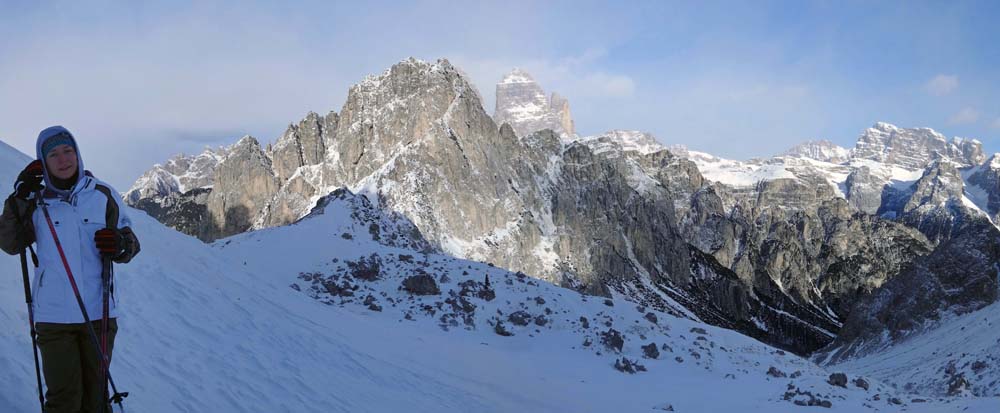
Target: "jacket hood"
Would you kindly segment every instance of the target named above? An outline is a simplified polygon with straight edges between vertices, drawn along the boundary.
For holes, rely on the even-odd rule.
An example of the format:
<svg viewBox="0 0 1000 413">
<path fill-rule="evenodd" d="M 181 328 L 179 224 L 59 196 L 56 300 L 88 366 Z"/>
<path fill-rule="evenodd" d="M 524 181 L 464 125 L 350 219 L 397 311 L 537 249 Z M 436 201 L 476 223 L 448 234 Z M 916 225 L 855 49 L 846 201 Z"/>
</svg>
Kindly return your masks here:
<svg viewBox="0 0 1000 413">
<path fill-rule="evenodd" d="M 75 138 L 69 130 L 61 126 L 52 126 L 41 131 L 36 142 L 36 158 L 42 162 L 44 174 L 43 173 L 46 192 L 52 192 L 65 199 L 69 198 L 80 182 L 86 178 L 82 157 L 79 146 Z M 78 166 L 77 176 L 77 180 L 71 188 L 67 190 L 62 190 L 53 185 L 45 160 L 45 154 L 41 152 L 46 141 L 61 134 L 67 134 L 72 142 L 76 150 Z"/>
</svg>

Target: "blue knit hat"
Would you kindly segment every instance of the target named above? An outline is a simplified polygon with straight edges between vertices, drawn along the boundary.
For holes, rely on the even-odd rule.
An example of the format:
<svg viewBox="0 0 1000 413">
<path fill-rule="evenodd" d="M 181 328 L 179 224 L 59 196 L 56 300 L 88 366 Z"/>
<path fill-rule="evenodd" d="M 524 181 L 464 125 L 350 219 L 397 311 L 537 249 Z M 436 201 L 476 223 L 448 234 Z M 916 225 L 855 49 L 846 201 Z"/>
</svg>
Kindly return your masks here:
<svg viewBox="0 0 1000 413">
<path fill-rule="evenodd" d="M 75 141 L 71 135 L 67 132 L 61 132 L 56 135 L 48 138 L 44 142 L 42 146 L 42 154 L 47 156 L 48 153 L 57 146 L 65 144 L 73 147 L 74 151 L 77 149 Z"/>
</svg>

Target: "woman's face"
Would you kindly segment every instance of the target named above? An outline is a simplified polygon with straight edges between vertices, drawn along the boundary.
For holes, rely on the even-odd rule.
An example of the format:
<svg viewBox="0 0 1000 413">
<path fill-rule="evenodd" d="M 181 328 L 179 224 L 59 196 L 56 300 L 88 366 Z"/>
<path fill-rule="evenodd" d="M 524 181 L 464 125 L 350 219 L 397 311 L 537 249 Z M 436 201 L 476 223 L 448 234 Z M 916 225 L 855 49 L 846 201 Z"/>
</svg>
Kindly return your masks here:
<svg viewBox="0 0 1000 413">
<path fill-rule="evenodd" d="M 50 175 L 63 180 L 71 178 L 78 171 L 78 160 L 76 152 L 74 148 L 67 144 L 63 144 L 54 148 L 47 153 L 45 160 L 47 169 Z"/>
</svg>

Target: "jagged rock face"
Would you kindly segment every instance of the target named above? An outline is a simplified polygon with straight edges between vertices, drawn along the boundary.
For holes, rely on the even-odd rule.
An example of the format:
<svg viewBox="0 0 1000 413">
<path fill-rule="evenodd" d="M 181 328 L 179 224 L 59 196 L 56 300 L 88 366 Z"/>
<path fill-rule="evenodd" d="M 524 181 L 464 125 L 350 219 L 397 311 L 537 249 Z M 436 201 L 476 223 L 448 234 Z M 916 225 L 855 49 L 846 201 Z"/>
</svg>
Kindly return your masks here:
<svg viewBox="0 0 1000 413">
<path fill-rule="evenodd" d="M 849 174 L 846 180 L 845 185 L 847 191 L 845 195 L 849 203 L 858 210 L 867 214 L 876 214 L 882 203 L 882 195 L 885 184 L 883 178 L 875 176 L 868 167 L 862 166 Z"/>
<path fill-rule="evenodd" d="M 225 156 L 225 150 L 216 151 L 208 149 L 196 156 L 178 155 L 162 165 L 156 165 L 144 174 L 123 197 L 128 205 L 145 211 L 151 216 L 170 227 L 203 240 L 215 239 L 221 232 L 207 206 L 219 160 Z"/>
<path fill-rule="evenodd" d="M 610 164 L 601 170 L 620 171 L 622 182 L 644 198 L 661 202 L 660 212 L 665 213 L 680 238 L 693 246 L 690 261 L 694 275 L 709 268 L 710 276 L 694 276 L 691 280 L 649 277 L 663 285 L 688 291 L 688 296 L 672 298 L 688 304 L 703 319 L 732 328 L 799 353 L 805 353 L 829 343 L 839 327 L 840 318 L 860 295 L 872 290 L 899 271 L 903 263 L 930 251 L 930 245 L 919 232 L 900 225 L 857 213 L 819 177 L 765 181 L 748 193 L 705 181 L 694 163 L 665 151 L 643 154 L 597 140 L 582 140 L 594 153 Z M 682 262 L 680 247 L 662 254 L 669 261 Z M 635 258 L 632 268 L 656 268 L 659 262 L 645 263 Z M 594 160 L 566 159 L 568 165 L 594 165 Z M 593 207 L 602 211 L 615 210 L 602 203 Z M 605 175 L 594 182 L 616 182 Z M 608 218 L 584 217 L 587 222 Z M 868 260 L 879 262 L 875 265 L 863 264 Z M 613 262 L 615 257 L 601 257 Z M 629 199 L 618 196 L 609 199 Z"/>
<path fill-rule="evenodd" d="M 944 242 L 931 254 L 917 259 L 902 272 L 856 305 L 850 314 L 837 339 L 817 357 L 822 361 L 835 362 L 864 354 L 919 331 L 927 324 L 952 314 L 963 314 L 980 309 L 996 301 L 998 297 L 997 263 L 1000 258 L 1000 231 L 986 220 L 981 218 L 961 226 L 953 237 Z"/>
<path fill-rule="evenodd" d="M 852 211 L 846 201 L 831 195 L 828 187 L 791 180 L 778 180 L 760 183 L 754 198 L 736 201 L 737 206 L 725 221 L 720 199 L 704 203 L 714 209 L 708 213 L 699 205 L 697 214 L 715 218 L 714 222 L 694 220 L 694 227 L 714 228 L 728 238 L 702 251 L 713 254 L 721 263 L 725 263 L 747 282 L 760 283 L 758 277 L 765 276 L 777 285 L 783 293 L 802 303 L 809 303 L 820 310 L 831 326 L 837 324 L 860 294 L 875 288 L 899 271 L 902 265 L 917 256 L 927 254 L 932 247 L 919 232 Z M 791 198 L 785 194 L 798 194 Z"/>
<path fill-rule="evenodd" d="M 311 111 L 298 125 L 290 125 L 286 131 L 277 141 L 269 153 L 276 176 L 282 182 L 287 181 L 298 168 L 307 165 L 318 165 L 325 159 L 326 151 L 326 142 L 336 138 L 328 135 L 335 134 L 338 117 L 333 111 L 324 118 Z"/>
<path fill-rule="evenodd" d="M 213 239 L 240 233 L 248 230 L 257 211 L 261 210 L 264 206 L 277 191 L 279 185 L 271 167 L 271 162 L 262 149 L 256 139 L 247 135 L 230 148 L 215 170 L 215 177 L 212 192 L 208 195 L 207 206 L 215 226 L 222 229 Z"/>
<path fill-rule="evenodd" d="M 134 206 L 141 200 L 166 197 L 171 194 L 180 193 L 179 186 L 174 174 L 172 174 L 160 165 L 155 165 L 153 168 L 143 174 L 137 181 L 143 183 L 134 185 L 123 197 L 129 205 Z"/>
<path fill-rule="evenodd" d="M 986 198 L 986 211 L 994 222 L 1000 222 L 1000 154 L 994 154 L 987 162 L 970 172 L 972 172 L 968 179 L 970 185 L 969 192 L 978 192 L 978 196 Z"/>
<path fill-rule="evenodd" d="M 489 259 L 496 257 L 499 264 L 518 259 L 517 255 L 484 254 L 480 251 L 489 244 L 532 242 L 531 234 L 518 234 L 527 202 L 536 202 L 532 159 L 548 161 L 544 154 L 527 152 L 527 148 L 509 129 L 499 130 L 482 108 L 478 95 L 467 81 L 446 60 L 431 64 L 409 60 L 395 66 L 382 76 L 369 79 L 352 89 L 343 110 L 332 157 L 339 161 L 325 166 L 324 175 L 325 182 L 362 188 L 378 199 L 381 204 L 410 218 L 433 243 L 454 254 Z M 511 160 L 526 162 L 522 166 Z"/>
<path fill-rule="evenodd" d="M 169 160 L 163 165 L 156 165 L 140 177 L 133 186 L 123 197 L 129 205 L 133 205 L 141 199 L 161 198 L 173 194 L 180 194 L 196 188 L 203 188 L 212 186 L 214 175 L 214 170 L 223 154 L 207 149 L 197 156 L 178 155 Z"/>
<path fill-rule="evenodd" d="M 632 169 L 625 158 L 609 158 L 593 153 L 588 146 L 576 144 L 566 148 L 558 188 L 552 200 L 552 221 L 563 236 L 559 237 L 556 252 L 573 268 L 579 269 L 579 280 L 593 289 L 611 283 L 635 282 L 642 278 L 654 280 L 669 279 L 674 285 L 685 286 L 689 283 L 688 245 L 674 232 L 674 218 L 672 201 L 662 189 L 652 188 L 648 194 L 638 193 L 627 181 Z M 573 254 L 583 250 L 586 254 Z"/>
<path fill-rule="evenodd" d="M 162 223 L 181 232 L 191 235 L 203 240 L 211 240 L 217 238 L 221 232 L 222 228 L 218 227 L 207 206 L 211 188 L 196 188 L 182 194 L 175 192 L 163 197 L 142 198 L 130 205 L 145 212 Z"/>
<path fill-rule="evenodd" d="M 574 121 L 570 109 L 569 100 L 554 92 L 550 96 L 550 107 L 552 112 L 556 114 L 559 127 L 562 131 L 571 136 L 576 134 Z"/>
<path fill-rule="evenodd" d="M 585 285 L 608 287 L 643 301 L 658 292 L 682 303 L 701 318 L 715 324 L 732 328 L 790 350 L 805 353 L 828 343 L 838 325 L 830 320 L 831 316 L 796 301 L 773 282 L 768 273 L 754 268 L 756 254 L 749 251 L 744 259 L 753 274 L 743 278 L 688 242 L 695 241 L 713 252 L 738 250 L 733 242 L 741 237 L 731 235 L 746 230 L 722 213 L 722 203 L 712 187 L 705 184 L 693 163 L 663 151 L 643 155 L 637 152 L 594 152 L 589 145 L 576 144 L 566 148 L 559 189 L 553 201 L 553 220 L 559 230 L 574 236 L 561 238 L 558 251 L 589 251 L 589 256 L 575 254 L 565 255 L 569 269 L 591 268 L 592 272 L 576 271 Z M 683 235 L 677 232 L 679 227 L 689 232 Z M 649 182 L 636 177 L 643 174 Z M 692 204 L 685 205 L 687 199 L 693 199 Z M 677 224 L 678 217 L 686 222 Z"/>
<path fill-rule="evenodd" d="M 765 302 L 791 299 L 802 304 L 798 310 L 817 322 L 813 324 L 827 331 L 829 341 L 856 298 L 880 285 L 899 271 L 902 265 L 915 257 L 929 253 L 932 246 L 918 231 L 857 212 L 839 195 L 823 175 L 785 163 L 785 167 L 795 172 L 794 178 L 779 178 L 760 181 L 753 187 L 732 187 L 705 180 L 694 167 L 691 172 L 673 174 L 675 193 L 675 209 L 684 239 L 704 253 L 711 254 L 718 262 L 734 272 L 743 285 L 764 286 L 754 293 Z M 803 341 L 822 346 L 825 341 L 814 337 Z M 686 207 L 683 200 L 691 200 Z"/>
<path fill-rule="evenodd" d="M 415 145 L 441 137 L 455 146 L 457 137 L 468 136 L 474 127 L 484 130 L 492 128 L 491 135 L 497 135 L 496 128 L 484 119 L 473 119 L 479 124 L 461 125 L 443 118 L 453 112 L 468 110 L 468 100 L 478 101 L 478 95 L 470 84 L 445 59 L 433 65 L 411 59 L 395 65 L 388 71 L 379 76 L 372 76 L 352 87 L 341 113 L 334 140 L 329 148 L 328 160 L 323 177 L 323 185 L 348 185 L 369 177 L 396 156 L 415 149 Z"/>
<path fill-rule="evenodd" d="M 320 190 L 323 186 L 322 179 L 322 170 L 327 154 L 327 147 L 335 142 L 339 117 L 337 113 L 331 112 L 323 117 L 311 112 L 296 125 L 290 125 L 286 131 L 267 152 L 272 161 L 272 166 L 278 182 L 283 183 L 278 192 L 256 216 L 252 228 L 262 228 L 286 224 L 299 219 L 304 211 L 309 210 L 321 195 Z"/>
<path fill-rule="evenodd" d="M 887 186 L 884 198 L 884 202 L 878 213 L 884 216 L 894 219 L 919 230 L 935 243 L 948 239 L 955 230 L 976 215 L 971 209 L 963 205 L 964 184 L 961 176 L 954 164 L 948 161 L 938 161 L 929 165 L 921 178 L 907 189 L 900 191 Z"/>
<path fill-rule="evenodd" d="M 567 99 L 553 93 L 549 99 L 543 90 L 529 74 L 519 69 L 515 69 L 496 85 L 496 104 L 493 118 L 498 125 L 506 123 L 510 124 L 519 138 L 540 130 L 549 129 L 554 131 L 561 136 L 572 137 L 575 133 L 574 126 Z"/>
<path fill-rule="evenodd" d="M 850 155 L 850 150 L 846 149 L 826 140 L 821 140 L 817 141 L 812 141 L 797 145 L 782 154 L 781 156 L 800 157 L 818 160 L 823 162 L 838 163 L 848 162 Z"/>
<path fill-rule="evenodd" d="M 878 161 L 901 166 L 908 169 L 923 169 L 929 160 L 948 159 L 965 166 L 980 165 L 985 159 L 980 141 L 955 138 L 950 142 L 942 135 L 929 128 L 904 129 L 885 123 L 878 123 L 871 128 L 867 129 L 859 139 L 853 153 L 853 157 Z"/>
<path fill-rule="evenodd" d="M 598 153 L 603 153 L 617 151 L 638 152 L 642 154 L 648 154 L 667 149 L 658 142 L 654 136 L 645 132 L 629 130 L 613 130 L 600 135 L 581 138 L 580 142 L 585 144 Z"/>
</svg>

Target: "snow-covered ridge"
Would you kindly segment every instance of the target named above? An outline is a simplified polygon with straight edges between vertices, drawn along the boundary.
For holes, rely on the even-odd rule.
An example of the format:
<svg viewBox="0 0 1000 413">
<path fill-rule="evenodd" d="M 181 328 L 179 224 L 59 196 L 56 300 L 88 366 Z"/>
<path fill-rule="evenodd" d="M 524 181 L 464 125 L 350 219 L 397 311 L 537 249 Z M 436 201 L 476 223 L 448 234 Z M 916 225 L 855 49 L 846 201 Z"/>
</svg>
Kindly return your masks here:
<svg viewBox="0 0 1000 413">
<path fill-rule="evenodd" d="M 922 169 L 929 162 L 938 159 L 951 159 L 965 166 L 980 165 L 985 159 L 980 141 L 974 139 L 954 138 L 949 142 L 944 135 L 930 128 L 902 128 L 884 122 L 880 122 L 865 130 L 859 138 L 851 156 L 853 159 L 862 158 L 901 166 L 908 169 Z"/>
<path fill-rule="evenodd" d="M 990 157 L 989 162 L 990 167 L 996 169 L 1000 169 L 1000 153 L 996 153 Z"/>
<path fill-rule="evenodd" d="M 706 179 L 735 187 L 751 187 L 762 181 L 781 179 L 800 179 L 810 176 L 822 175 L 840 197 L 846 197 L 848 175 L 865 168 L 877 182 L 903 191 L 919 179 L 927 168 L 935 162 L 948 162 L 965 169 L 983 164 L 985 159 L 981 151 L 981 143 L 974 139 L 954 138 L 950 142 L 941 134 L 929 128 L 901 128 L 885 122 L 880 122 L 864 131 L 853 149 L 842 148 L 828 141 L 816 141 L 800 144 L 778 156 L 766 159 L 755 159 L 744 161 L 724 159 L 706 153 L 694 151 L 677 151 L 678 155 L 694 161 Z M 984 197 L 972 195 L 970 202 L 985 211 Z M 971 173 L 965 173 L 966 182 Z"/>
<path fill-rule="evenodd" d="M 156 164 L 148 171 L 143 174 L 123 196 L 129 203 L 134 203 L 143 198 L 158 197 L 164 197 L 174 193 L 184 193 L 195 188 L 207 188 L 212 186 L 215 168 L 224 158 L 229 151 L 240 144 L 214 150 L 208 147 L 199 155 L 192 155 L 178 154 L 171 158 L 164 164 Z"/>
<path fill-rule="evenodd" d="M 779 156 L 798 157 L 812 159 L 824 162 L 835 163 L 841 163 L 848 160 L 851 152 L 849 149 L 841 147 L 827 140 L 821 140 L 817 141 L 812 141 L 797 145 Z"/>
<path fill-rule="evenodd" d="M 619 148 L 623 151 L 630 152 L 636 152 L 645 155 L 657 152 L 667 148 L 660 144 L 652 134 L 644 132 L 632 130 L 612 130 L 600 135 L 584 137 L 579 139 L 578 141 L 590 147 L 595 153 L 602 153 Z"/>
<path fill-rule="evenodd" d="M 744 162 L 720 158 L 703 152 L 689 151 L 688 158 L 696 164 L 700 172 L 706 179 L 735 187 L 751 187 L 762 181 L 767 181 L 781 179 L 797 179 L 796 174 L 782 161 L 766 163 L 761 161 L 752 161 Z"/>
<path fill-rule="evenodd" d="M 1 172 L 12 172 L 11 176 L 4 175 L 0 175 L 0 181 L 5 185 L 13 183 L 21 169 L 34 159 L 22 153 L 0 139 L 0 165 L 6 166 Z"/>
<path fill-rule="evenodd" d="M 351 88 L 358 88 L 370 90 L 379 88 L 384 81 L 390 77 L 393 70 L 399 70 L 405 67 L 414 68 L 419 70 L 423 70 L 427 69 L 431 72 L 440 72 L 443 70 L 452 68 L 452 65 L 445 59 L 440 59 L 432 63 L 413 57 L 409 57 L 379 74 L 369 74 L 359 83 Z"/>
</svg>

